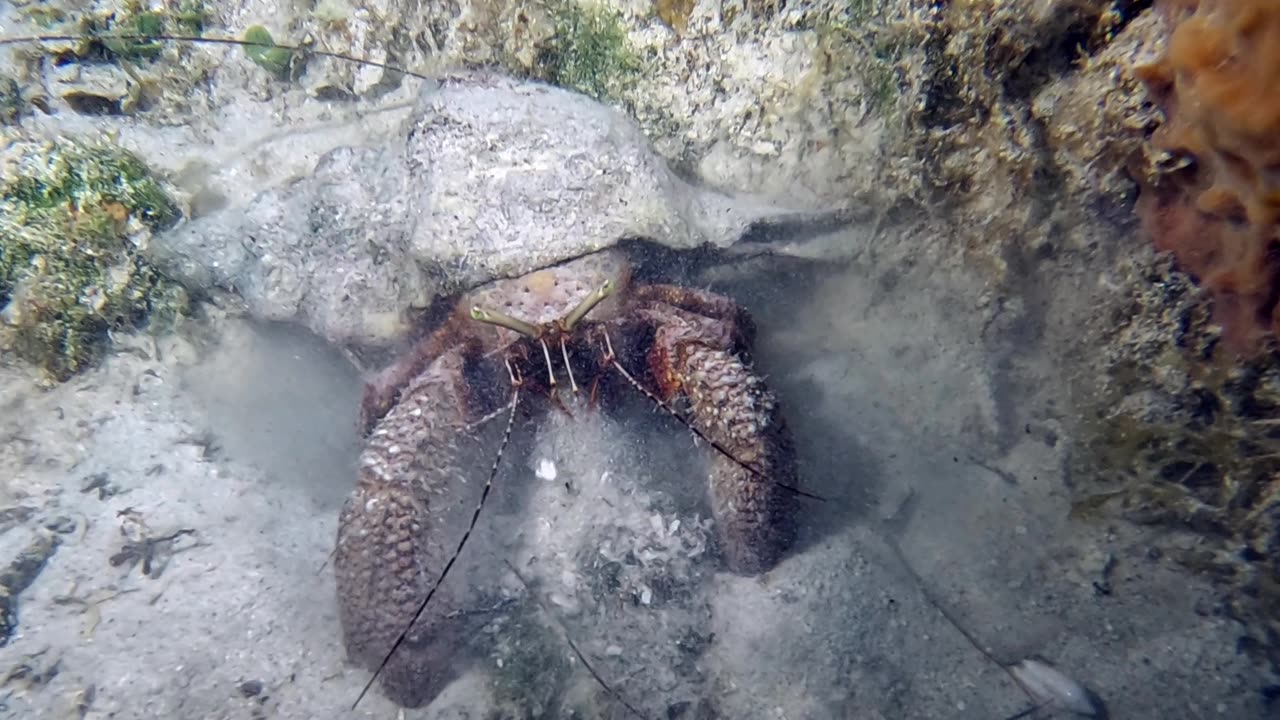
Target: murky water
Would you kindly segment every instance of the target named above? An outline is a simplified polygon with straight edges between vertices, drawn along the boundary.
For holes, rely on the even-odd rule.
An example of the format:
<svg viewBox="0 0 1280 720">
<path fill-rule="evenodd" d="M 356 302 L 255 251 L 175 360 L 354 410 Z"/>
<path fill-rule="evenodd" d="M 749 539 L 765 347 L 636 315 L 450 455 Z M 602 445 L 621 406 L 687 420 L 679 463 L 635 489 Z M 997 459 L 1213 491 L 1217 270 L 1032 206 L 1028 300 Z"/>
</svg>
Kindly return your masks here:
<svg viewBox="0 0 1280 720">
<path fill-rule="evenodd" d="M 707 489 L 717 450 L 606 363 L 562 351 L 579 391 L 532 384 L 506 422 L 513 391 L 499 365 L 457 375 L 467 426 L 427 450 L 462 448 L 446 494 L 421 493 L 439 522 L 412 528 L 451 556 L 490 480 L 491 492 L 443 589 L 451 634 L 409 640 L 442 653 L 417 707 L 400 708 L 378 683 L 352 708 L 372 674 L 345 649 L 333 565 L 340 515 L 356 482 L 367 442 L 357 427 L 364 382 L 405 347 L 409 331 L 372 310 L 361 321 L 400 336 L 381 348 L 339 347 L 310 331 L 338 316 L 266 320 L 253 314 L 296 287 L 261 255 L 254 287 L 207 287 L 191 317 L 171 331 L 115 330 L 105 353 L 66 381 L 41 389 L 39 369 L 9 352 L 0 364 L 0 562 L 8 565 L 0 595 L 0 718 L 83 718 L 1013 718 L 1017 717 L 1266 718 L 1275 681 L 1262 664 L 1240 651 L 1241 622 L 1224 609 L 1222 588 L 1164 556 L 1170 530 L 1073 515 L 1076 457 L 1062 339 L 1024 314 L 1009 322 L 990 310 L 983 278 L 915 259 L 910 234 L 880 218 L 843 217 L 811 226 L 825 248 L 854 248 L 874 238 L 883 252 L 809 253 L 822 259 L 744 254 L 739 247 L 661 249 L 645 240 L 623 243 L 639 284 L 660 282 L 719 293 L 743 307 L 758 326 L 748 359 L 776 399 L 795 446 L 797 536 L 778 562 L 760 572 L 729 572 Z M 202 158 L 186 140 L 161 143 L 193 154 L 147 158 L 203 190 L 187 208 L 189 220 L 245 206 L 254 189 L 309 175 L 325 149 L 396 127 L 415 91 L 405 88 L 379 111 L 364 114 L 346 99 L 312 99 L 304 111 L 327 122 L 282 139 L 263 129 L 247 145 L 274 148 L 255 160 L 239 145 Z M 654 331 L 646 325 L 620 346 L 618 362 L 660 395 L 650 368 Z M 81 132 L 117 120 L 51 115 L 30 122 L 31 132 Z M 407 316 L 439 328 L 449 302 L 430 297 Z M 564 367 L 560 359 L 509 356 L 519 370 Z M 326 213 L 316 202 L 309 227 L 347 222 Z M 119 121 L 134 144 L 149 131 L 142 122 Z M 418 572 L 434 581 L 442 568 L 423 557 Z M 690 228 L 714 213 L 705 208 L 680 219 Z M 758 232 L 750 240 L 778 249 L 783 241 Z M 410 467 L 430 466 L 434 453 L 420 451 Z"/>
</svg>

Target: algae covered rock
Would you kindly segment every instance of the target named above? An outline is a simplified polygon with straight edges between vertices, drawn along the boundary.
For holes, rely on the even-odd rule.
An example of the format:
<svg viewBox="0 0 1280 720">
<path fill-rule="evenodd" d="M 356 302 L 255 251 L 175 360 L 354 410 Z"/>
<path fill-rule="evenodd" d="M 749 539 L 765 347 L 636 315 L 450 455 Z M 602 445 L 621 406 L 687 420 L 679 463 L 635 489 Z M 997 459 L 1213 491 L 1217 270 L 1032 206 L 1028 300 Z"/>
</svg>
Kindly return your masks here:
<svg viewBox="0 0 1280 720">
<path fill-rule="evenodd" d="M 1211 319 L 1210 294 L 1174 266 L 1172 258 L 1148 256 L 1124 263 L 1115 273 L 1125 288 L 1087 341 L 1097 348 L 1094 367 L 1075 380 L 1082 392 L 1075 400 L 1081 414 L 1075 512 L 1083 520 L 1114 514 L 1139 524 L 1160 526 L 1176 535 L 1168 549 L 1172 559 L 1221 583 L 1231 614 L 1244 620 L 1250 632 L 1240 646 L 1280 668 L 1280 478 L 1280 351 L 1273 347 L 1243 363 L 1224 345 L 1222 328 Z M 1184 533 L 1189 542 L 1177 542 L 1176 533 Z"/>
<path fill-rule="evenodd" d="M 1140 189 L 1135 209 L 1143 228 L 1134 238 L 1163 254 L 1157 258 L 1146 248 L 1109 274 L 1119 296 L 1090 336 L 1094 366 L 1078 377 L 1081 444 L 1077 511 L 1087 516 L 1111 511 L 1137 523 L 1159 525 L 1175 539 L 1170 553 L 1175 560 L 1222 583 L 1228 612 L 1244 621 L 1249 632 L 1239 646 L 1280 669 L 1280 369 L 1280 349 L 1274 336 L 1277 278 L 1273 258 L 1278 214 L 1262 167 L 1275 157 L 1278 110 L 1274 89 L 1280 57 L 1265 39 L 1280 29 L 1280 14 L 1271 2 L 1157 2 L 1130 26 L 1144 28 L 1144 50 L 1129 56 L 1127 76 L 1144 84 L 1147 92 L 1133 91 L 1158 110 L 1144 127 L 1148 140 L 1133 149 L 1130 170 Z"/>
<path fill-rule="evenodd" d="M 154 233 L 175 223 L 180 212 L 163 187 L 136 156 L 105 143 L 66 139 L 44 140 L 9 137 L 0 156 L 0 280 L 0 341 L 4 349 L 41 366 L 52 380 L 64 380 L 85 367 L 96 356 L 109 329 L 140 327 L 149 322 L 168 321 L 187 310 L 187 295 L 181 287 L 163 277 L 140 254 Z"/>
<path fill-rule="evenodd" d="M 160 5 L 133 0 L 103 1 L 84 3 L 13 3 L 13 8 L 0 8 L 0 22 L 6 25 L 6 35 L 50 34 L 58 39 L 15 46 L 9 57 L 15 78 L 30 97 L 37 98 L 44 111 L 67 112 L 84 118 L 145 115 L 158 119 L 179 120 L 182 113 L 192 111 L 200 80 L 206 80 L 210 67 L 190 43 L 167 43 L 153 39 L 160 35 L 199 36 L 211 15 L 200 0 L 184 0 Z"/>
</svg>

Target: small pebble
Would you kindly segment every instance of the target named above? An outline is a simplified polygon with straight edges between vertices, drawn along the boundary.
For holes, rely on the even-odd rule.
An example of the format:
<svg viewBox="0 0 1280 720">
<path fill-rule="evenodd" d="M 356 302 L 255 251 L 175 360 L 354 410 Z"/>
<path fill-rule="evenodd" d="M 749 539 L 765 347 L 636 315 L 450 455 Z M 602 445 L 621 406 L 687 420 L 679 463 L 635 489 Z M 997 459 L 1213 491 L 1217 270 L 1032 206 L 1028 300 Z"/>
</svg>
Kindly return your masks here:
<svg viewBox="0 0 1280 720">
<path fill-rule="evenodd" d="M 263 682 L 258 680 L 249 680 L 241 682 L 238 686 L 238 689 L 241 695 L 246 698 L 256 697 L 261 694 L 264 688 Z"/>
<path fill-rule="evenodd" d="M 42 523 L 45 528 L 51 531 L 61 534 L 68 534 L 74 532 L 77 526 L 75 520 L 66 516 L 58 516 L 53 518 L 47 519 Z"/>
</svg>

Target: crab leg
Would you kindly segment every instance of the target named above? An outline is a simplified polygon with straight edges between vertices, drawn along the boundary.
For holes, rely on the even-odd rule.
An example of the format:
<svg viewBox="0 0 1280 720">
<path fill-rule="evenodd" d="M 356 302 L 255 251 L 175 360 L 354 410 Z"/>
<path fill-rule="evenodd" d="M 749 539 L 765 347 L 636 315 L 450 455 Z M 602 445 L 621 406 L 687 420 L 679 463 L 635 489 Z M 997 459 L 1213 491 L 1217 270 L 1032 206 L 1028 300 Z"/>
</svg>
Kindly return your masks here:
<svg viewBox="0 0 1280 720">
<path fill-rule="evenodd" d="M 727 348 L 748 348 L 755 342 L 755 323 L 745 309 L 727 297 L 714 293 L 681 286 L 662 284 L 649 284 L 636 287 L 630 293 L 631 302 L 651 305 L 672 307 L 684 312 L 718 321 L 713 327 L 704 328 L 715 336 L 714 344 Z"/>
<path fill-rule="evenodd" d="M 435 529 L 443 525 L 446 508 L 437 501 L 461 473 L 457 447 L 466 424 L 461 352 L 451 351 L 441 356 L 401 393 L 400 401 L 374 426 L 361 457 L 357 485 L 341 511 L 334 560 L 339 612 L 345 646 L 352 661 L 369 668 L 377 666 L 413 619 L 418 599 L 430 591 L 430 570 L 442 567 L 449 556 Z M 450 644 L 445 637 L 450 624 L 444 615 L 457 608 L 458 598 L 448 589 L 441 592 L 433 611 L 412 625 L 408 645 L 383 662 L 382 683 L 387 695 L 400 705 L 416 707 L 448 683 Z"/>
<path fill-rule="evenodd" d="M 358 427 L 361 435 L 367 435 L 373 427 L 397 402 L 401 390 L 447 350 L 458 344 L 456 338 L 465 336 L 466 328 L 462 320 L 452 317 L 441 327 L 418 341 L 398 361 L 382 370 L 366 382 L 361 403 Z"/>
<path fill-rule="evenodd" d="M 723 322 L 666 307 L 649 315 L 658 322 L 648 360 L 652 376 L 656 379 L 659 395 L 669 404 L 678 398 L 688 405 L 687 423 L 721 451 L 710 458 L 710 497 L 723 552 L 732 571 L 745 574 L 763 573 L 775 565 L 794 539 L 795 455 L 791 435 L 779 412 L 774 396 L 761 380 L 731 348 Z"/>
<path fill-rule="evenodd" d="M 576 395 L 579 390 L 574 377 L 565 341 L 563 336 L 560 337 L 560 345 L 566 371 L 569 377 L 572 392 Z"/>
<path fill-rule="evenodd" d="M 470 524 L 452 554 L 441 538 L 451 507 L 447 500 L 465 490 L 460 448 L 467 435 L 467 400 L 461 351 L 453 350 L 443 354 L 402 392 L 399 402 L 374 426 L 360 459 L 359 479 L 341 514 L 334 558 L 340 621 L 346 650 L 353 661 L 375 671 L 360 696 L 380 677 L 386 695 L 402 706 L 415 707 L 431 699 L 448 683 L 457 664 L 452 656 L 465 629 L 450 613 L 459 607 L 455 589 L 441 585 L 469 538 L 491 486 L 514 422 L 519 383 L 515 378 L 505 435 Z"/>
<path fill-rule="evenodd" d="M 543 351 L 545 363 L 548 371 L 549 383 L 549 387 L 554 390 L 557 384 L 556 375 L 551 362 L 550 353 L 545 341 L 540 339 L 539 343 Z"/>
</svg>

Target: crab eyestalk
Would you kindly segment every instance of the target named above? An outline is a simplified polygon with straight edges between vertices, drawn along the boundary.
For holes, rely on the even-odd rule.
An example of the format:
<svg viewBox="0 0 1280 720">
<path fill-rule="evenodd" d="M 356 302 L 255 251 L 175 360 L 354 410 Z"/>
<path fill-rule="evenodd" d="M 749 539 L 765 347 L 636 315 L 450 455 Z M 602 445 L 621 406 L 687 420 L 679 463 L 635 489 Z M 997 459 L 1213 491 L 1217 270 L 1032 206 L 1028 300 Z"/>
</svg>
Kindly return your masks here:
<svg viewBox="0 0 1280 720">
<path fill-rule="evenodd" d="M 506 328 L 531 338 L 536 339 L 541 336 L 541 329 L 533 324 L 514 318 L 498 311 L 487 310 L 477 306 L 473 306 L 470 313 L 472 319 L 483 323 L 490 324 Z"/>
<path fill-rule="evenodd" d="M 565 317 L 562 323 L 566 332 L 572 331 L 577 324 L 597 305 L 614 292 L 614 284 L 612 280 L 606 280 L 601 286 L 586 297 Z"/>
</svg>

